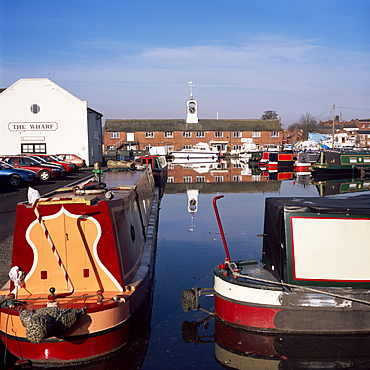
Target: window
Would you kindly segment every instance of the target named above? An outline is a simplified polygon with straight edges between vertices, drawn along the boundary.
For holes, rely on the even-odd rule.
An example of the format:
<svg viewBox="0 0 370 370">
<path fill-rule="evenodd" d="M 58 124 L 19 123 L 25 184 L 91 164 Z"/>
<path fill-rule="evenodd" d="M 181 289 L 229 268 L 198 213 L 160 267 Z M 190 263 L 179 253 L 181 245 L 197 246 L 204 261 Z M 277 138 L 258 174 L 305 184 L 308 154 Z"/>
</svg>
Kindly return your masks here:
<svg viewBox="0 0 370 370">
<path fill-rule="evenodd" d="M 115 148 L 115 146 L 113 145 L 109 145 L 107 148 L 107 150 L 114 150 Z"/>
<path fill-rule="evenodd" d="M 35 153 L 46 154 L 46 144 L 21 144 L 21 153 Z"/>
<path fill-rule="evenodd" d="M 145 134 L 145 138 L 154 138 L 154 132 L 146 132 Z"/>
<path fill-rule="evenodd" d="M 30 110 L 31 108 L 31 112 L 35 114 L 39 113 L 40 109 L 40 107 L 36 104 L 32 104 Z"/>
<path fill-rule="evenodd" d="M 279 136 L 279 132 L 275 131 L 273 131 L 270 133 L 270 137 L 273 138 L 278 138 Z"/>
<path fill-rule="evenodd" d="M 173 176 L 169 176 L 167 179 L 167 183 L 174 183 L 174 177 Z"/>
<path fill-rule="evenodd" d="M 146 151 L 148 151 L 154 146 L 150 145 L 146 145 L 145 148 Z"/>
<path fill-rule="evenodd" d="M 183 149 L 191 149 L 191 145 L 185 145 L 184 144 Z"/>
<path fill-rule="evenodd" d="M 203 176 L 196 176 L 196 182 L 205 182 L 205 177 Z"/>
<path fill-rule="evenodd" d="M 191 133 L 192 132 L 187 131 L 183 132 L 183 138 L 191 138 Z"/>
<path fill-rule="evenodd" d="M 241 138 L 242 136 L 242 132 L 238 132 L 240 131 L 236 132 L 233 132 L 233 137 L 236 138 Z"/>
<path fill-rule="evenodd" d="M 184 176 L 183 178 L 183 182 L 186 183 L 191 183 L 192 181 L 192 177 L 190 176 Z"/>
<path fill-rule="evenodd" d="M 223 182 L 224 180 L 223 176 L 215 176 L 214 178 L 215 182 Z"/>
<path fill-rule="evenodd" d="M 196 138 L 204 138 L 205 136 L 205 132 L 203 131 L 197 131 L 196 134 Z"/>
<path fill-rule="evenodd" d="M 119 139 L 120 137 L 120 133 L 118 132 L 111 132 L 110 137 L 112 139 Z"/>
<path fill-rule="evenodd" d="M 167 131 L 169 132 L 165 132 L 164 135 L 165 138 L 173 138 L 173 132 L 171 131 Z"/>
<path fill-rule="evenodd" d="M 241 145 L 234 145 L 233 148 L 233 150 L 241 150 Z"/>
<path fill-rule="evenodd" d="M 261 132 L 257 131 L 253 131 L 252 134 L 252 138 L 260 138 L 261 136 Z"/>
<path fill-rule="evenodd" d="M 217 131 L 214 133 L 214 137 L 217 138 L 223 138 L 223 132 L 219 131 Z"/>
<path fill-rule="evenodd" d="M 233 177 L 233 181 L 236 182 L 241 182 L 242 180 L 242 176 L 240 175 L 234 175 Z"/>
<path fill-rule="evenodd" d="M 242 163 L 238 162 L 234 162 L 233 164 L 233 168 L 242 168 Z"/>
</svg>

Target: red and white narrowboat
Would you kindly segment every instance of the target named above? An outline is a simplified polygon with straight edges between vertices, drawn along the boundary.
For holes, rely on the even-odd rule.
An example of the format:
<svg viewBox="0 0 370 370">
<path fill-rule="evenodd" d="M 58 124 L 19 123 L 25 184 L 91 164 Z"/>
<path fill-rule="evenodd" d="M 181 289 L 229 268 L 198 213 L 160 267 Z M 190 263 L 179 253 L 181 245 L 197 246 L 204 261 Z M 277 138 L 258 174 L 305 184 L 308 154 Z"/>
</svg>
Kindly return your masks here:
<svg viewBox="0 0 370 370">
<path fill-rule="evenodd" d="M 281 171 L 282 169 L 291 168 L 293 167 L 295 161 L 293 152 L 274 152 L 264 151 L 261 158 L 259 161 L 258 166 L 261 170 L 274 171 Z"/>
<path fill-rule="evenodd" d="M 216 205 L 216 200 L 223 196 L 216 197 L 213 201 L 226 253 L 226 260 L 214 268 L 214 293 L 215 315 L 225 323 L 260 332 L 300 334 L 349 334 L 370 333 L 370 271 L 368 267 L 370 256 L 370 199 L 367 194 L 346 198 L 266 198 L 265 210 L 263 249 L 261 262 L 246 260 L 231 260 Z M 198 298 L 202 293 L 201 289 L 183 291 L 183 307 L 185 311 L 198 308 Z"/>
<path fill-rule="evenodd" d="M 52 364 L 75 363 L 93 360 L 117 350 L 132 339 L 130 320 L 147 300 L 152 287 L 158 219 L 159 201 L 158 190 L 155 186 L 151 169 L 147 167 L 141 170 L 127 169 L 102 171 L 96 162 L 94 178 L 88 178 L 46 195 L 17 205 L 10 279 L 0 292 L 6 297 L 1 301 L 0 318 L 0 333 L 7 350 L 20 359 L 25 359 L 37 364 Z"/>
</svg>

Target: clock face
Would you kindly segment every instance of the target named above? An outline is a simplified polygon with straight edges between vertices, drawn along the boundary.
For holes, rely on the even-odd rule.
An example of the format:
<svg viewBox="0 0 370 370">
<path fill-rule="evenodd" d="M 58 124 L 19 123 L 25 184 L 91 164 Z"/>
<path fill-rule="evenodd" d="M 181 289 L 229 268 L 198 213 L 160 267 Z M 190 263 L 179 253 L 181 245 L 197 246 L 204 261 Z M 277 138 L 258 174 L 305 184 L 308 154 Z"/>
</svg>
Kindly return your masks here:
<svg viewBox="0 0 370 370">
<path fill-rule="evenodd" d="M 194 106 L 190 106 L 189 109 L 189 113 L 195 113 L 196 109 Z"/>
</svg>

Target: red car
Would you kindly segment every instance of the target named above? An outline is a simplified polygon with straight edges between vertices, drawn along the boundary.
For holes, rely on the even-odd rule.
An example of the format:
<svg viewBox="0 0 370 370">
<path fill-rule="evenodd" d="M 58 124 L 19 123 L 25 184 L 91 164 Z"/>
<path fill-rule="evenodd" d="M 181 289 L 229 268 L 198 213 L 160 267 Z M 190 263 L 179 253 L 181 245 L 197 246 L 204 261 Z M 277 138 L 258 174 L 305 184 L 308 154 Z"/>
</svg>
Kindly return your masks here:
<svg viewBox="0 0 370 370">
<path fill-rule="evenodd" d="M 28 153 L 25 155 L 29 156 L 33 156 L 42 158 L 42 159 L 50 164 L 57 164 L 62 165 L 67 173 L 70 172 L 74 171 L 74 165 L 65 161 L 60 160 L 54 156 L 45 154 L 35 153 Z"/>
<path fill-rule="evenodd" d="M 47 164 L 43 164 L 39 162 L 35 159 L 29 156 L 24 156 L 10 155 L 8 156 L 4 156 L 0 158 L 4 162 L 9 164 L 16 168 L 21 168 L 31 170 L 37 173 L 39 179 L 43 181 L 47 181 L 53 178 L 62 176 L 62 170 L 56 166 Z"/>
</svg>

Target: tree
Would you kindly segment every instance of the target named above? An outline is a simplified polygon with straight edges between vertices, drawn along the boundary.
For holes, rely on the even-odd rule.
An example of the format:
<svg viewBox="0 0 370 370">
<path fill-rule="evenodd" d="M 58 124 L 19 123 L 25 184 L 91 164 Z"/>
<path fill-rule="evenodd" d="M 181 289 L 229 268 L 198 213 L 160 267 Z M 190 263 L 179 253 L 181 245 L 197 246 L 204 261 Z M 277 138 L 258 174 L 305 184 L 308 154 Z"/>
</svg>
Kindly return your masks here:
<svg viewBox="0 0 370 370">
<path fill-rule="evenodd" d="M 302 115 L 297 123 L 294 123 L 290 125 L 287 129 L 289 131 L 293 131 L 302 130 L 302 135 L 304 140 L 308 140 L 308 134 L 314 130 L 317 125 L 317 121 L 315 117 L 313 116 L 312 116 L 309 112 Z"/>
<path fill-rule="evenodd" d="M 268 110 L 266 111 L 265 111 L 263 115 L 262 114 L 261 119 L 265 120 L 270 119 L 278 119 L 278 115 L 277 115 L 276 111 Z"/>
</svg>

